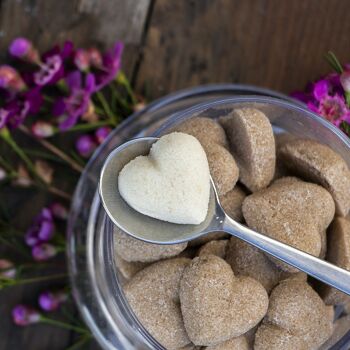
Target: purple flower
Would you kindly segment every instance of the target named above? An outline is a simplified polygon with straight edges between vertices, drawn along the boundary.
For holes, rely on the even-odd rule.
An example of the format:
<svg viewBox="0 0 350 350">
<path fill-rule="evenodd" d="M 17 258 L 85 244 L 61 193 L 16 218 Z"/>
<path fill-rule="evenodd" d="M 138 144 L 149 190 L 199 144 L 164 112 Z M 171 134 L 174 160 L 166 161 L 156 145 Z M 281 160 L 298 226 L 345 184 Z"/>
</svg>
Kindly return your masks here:
<svg viewBox="0 0 350 350">
<path fill-rule="evenodd" d="M 90 65 L 90 57 L 88 51 L 87 51 L 83 49 L 77 49 L 74 55 L 74 62 L 78 69 L 82 71 L 86 71 L 89 69 Z"/>
<path fill-rule="evenodd" d="M 100 144 L 104 142 L 104 141 L 110 133 L 112 129 L 110 127 L 104 126 L 96 130 L 95 135 L 95 137 L 98 143 Z"/>
<path fill-rule="evenodd" d="M 41 211 L 39 215 L 35 218 L 31 226 L 26 233 L 25 238 L 26 244 L 33 247 L 42 242 L 46 242 L 52 239 L 54 232 L 54 224 L 52 214 L 49 209 L 44 207 Z"/>
<path fill-rule="evenodd" d="M 48 243 L 40 243 L 32 248 L 32 255 L 35 261 L 44 261 L 49 259 L 53 257 L 57 254 L 57 249 L 52 245 Z"/>
<path fill-rule="evenodd" d="M 34 135 L 39 138 L 44 138 L 52 136 L 54 133 L 54 129 L 53 125 L 47 122 L 43 121 L 37 121 L 32 124 L 31 128 L 33 135 Z"/>
<path fill-rule="evenodd" d="M 95 89 L 95 80 L 92 74 L 86 74 L 84 85 L 83 85 L 81 72 L 75 71 L 67 76 L 66 81 L 70 91 L 70 95 L 66 98 L 57 101 L 52 112 L 56 115 L 60 115 L 64 114 L 65 116 L 64 120 L 60 124 L 59 126 L 61 130 L 66 130 L 75 125 L 80 117 L 88 110 L 90 102 L 90 98 Z"/>
<path fill-rule="evenodd" d="M 65 206 L 58 202 L 53 202 L 49 207 L 54 217 L 62 220 L 66 220 L 68 217 L 68 210 Z"/>
<path fill-rule="evenodd" d="M 2 108 L 0 108 L 0 128 L 7 126 L 11 128 L 15 128 L 19 126 L 26 118 L 30 114 L 35 114 L 39 111 L 42 104 L 42 97 L 39 89 L 34 89 L 23 93 L 21 95 L 17 95 L 16 99 L 9 102 Z"/>
<path fill-rule="evenodd" d="M 12 279 L 15 278 L 16 274 L 16 270 L 13 263 L 11 261 L 4 259 L 0 259 L 0 277 L 4 278 L 8 278 Z"/>
<path fill-rule="evenodd" d="M 100 90 L 114 79 L 117 75 L 117 74 L 121 67 L 121 60 L 124 46 L 122 42 L 117 42 L 112 49 L 107 52 L 102 58 L 102 64 L 99 68 L 95 75 L 96 79 L 96 90 Z"/>
<path fill-rule="evenodd" d="M 44 86 L 50 84 L 54 84 L 64 76 L 64 60 L 70 57 L 73 51 L 73 46 L 71 42 L 66 42 L 61 50 L 58 46 L 57 46 L 43 55 L 42 59 L 42 63 L 40 63 L 40 70 L 34 73 L 34 82 L 40 86 Z"/>
<path fill-rule="evenodd" d="M 3 65 L 1 66 L 0 67 L 0 88 L 7 90 L 16 91 L 14 92 L 22 91 L 25 87 L 26 86 L 23 80 L 20 75 L 15 69 L 8 65 Z"/>
<path fill-rule="evenodd" d="M 83 135 L 79 137 L 76 143 L 76 148 L 78 152 L 78 153 L 84 157 L 89 157 L 93 152 L 96 148 L 96 144 L 93 137 L 89 135 Z"/>
<path fill-rule="evenodd" d="M 305 103 L 311 111 L 317 113 L 338 127 L 344 121 L 350 121 L 350 111 L 346 104 L 344 96 L 344 90 L 341 84 L 341 80 L 338 74 L 331 74 L 308 86 L 305 93 L 299 92 L 292 93 L 292 96 Z"/>
<path fill-rule="evenodd" d="M 12 311 L 12 315 L 13 321 L 16 325 L 21 326 L 26 326 L 35 323 L 39 322 L 41 317 L 40 313 L 36 310 L 28 306 L 19 304 Z"/>
<path fill-rule="evenodd" d="M 54 292 L 46 291 L 42 293 L 41 293 L 38 301 L 41 308 L 45 311 L 53 311 L 57 310 L 62 303 L 66 301 L 68 297 L 67 294 L 62 291 L 58 292 Z"/>
</svg>

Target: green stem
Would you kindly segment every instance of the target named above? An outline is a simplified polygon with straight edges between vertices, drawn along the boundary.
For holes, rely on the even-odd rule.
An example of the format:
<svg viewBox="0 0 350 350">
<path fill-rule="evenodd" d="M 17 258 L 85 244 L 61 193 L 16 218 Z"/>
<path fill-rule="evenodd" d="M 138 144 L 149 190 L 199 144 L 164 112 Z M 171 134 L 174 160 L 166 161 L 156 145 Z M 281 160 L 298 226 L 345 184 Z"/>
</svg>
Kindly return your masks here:
<svg viewBox="0 0 350 350">
<path fill-rule="evenodd" d="M 114 125 L 117 125 L 118 121 L 116 117 L 110 107 L 104 95 L 99 91 L 96 94 L 96 95 L 102 106 L 105 112 L 109 118 L 113 121 Z"/>
<path fill-rule="evenodd" d="M 86 131 L 93 130 L 98 128 L 102 126 L 114 126 L 114 122 L 111 121 L 111 120 L 108 120 L 104 121 L 98 121 L 98 122 L 82 124 L 78 124 L 64 131 L 65 133 L 67 132 Z"/>
<path fill-rule="evenodd" d="M 120 71 L 117 77 L 117 82 L 118 82 L 124 86 L 125 86 L 126 89 L 132 101 L 133 105 L 137 104 L 137 99 L 129 82 L 129 81 L 125 75 L 122 71 Z"/>
<path fill-rule="evenodd" d="M 130 107 L 129 103 L 123 98 L 113 85 L 110 85 L 113 95 L 115 95 L 117 100 L 123 107 L 129 111 L 132 110 L 132 107 Z"/>
<path fill-rule="evenodd" d="M 38 138 L 31 134 L 29 130 L 23 125 L 22 124 L 19 128 L 20 130 L 29 136 L 31 136 L 39 143 L 45 148 L 47 149 L 60 158 L 69 164 L 72 168 L 73 169 L 80 173 L 83 171 L 83 168 L 78 164 L 71 158 L 62 151 L 52 144 L 44 139 Z"/>
<path fill-rule="evenodd" d="M 22 160 L 26 165 L 28 169 L 32 174 L 34 176 L 40 180 L 42 182 L 41 178 L 37 173 L 34 165 L 27 155 L 24 152 L 17 144 L 12 137 L 10 133 L 7 128 L 4 128 L 0 131 L 0 135 L 3 139 L 14 151 Z"/>
<path fill-rule="evenodd" d="M 45 317 L 46 316 L 41 316 L 40 319 L 40 321 L 44 323 L 62 328 L 69 330 L 72 330 L 76 332 L 84 334 L 88 334 L 88 330 L 87 330 L 83 328 L 71 325 L 64 322 Z"/>
<path fill-rule="evenodd" d="M 45 281 L 53 280 L 67 277 L 67 273 L 62 273 L 60 274 L 50 275 L 46 276 L 29 278 L 25 279 L 19 279 L 21 280 L 2 278 L 0 276 L 0 286 L 2 281 L 3 283 L 4 281 L 4 285 L 8 287 L 13 286 L 30 284 Z"/>
<path fill-rule="evenodd" d="M 80 348 L 81 347 L 92 338 L 92 335 L 89 334 L 89 335 L 82 336 L 78 341 L 68 348 L 65 350 L 75 350 Z"/>
</svg>

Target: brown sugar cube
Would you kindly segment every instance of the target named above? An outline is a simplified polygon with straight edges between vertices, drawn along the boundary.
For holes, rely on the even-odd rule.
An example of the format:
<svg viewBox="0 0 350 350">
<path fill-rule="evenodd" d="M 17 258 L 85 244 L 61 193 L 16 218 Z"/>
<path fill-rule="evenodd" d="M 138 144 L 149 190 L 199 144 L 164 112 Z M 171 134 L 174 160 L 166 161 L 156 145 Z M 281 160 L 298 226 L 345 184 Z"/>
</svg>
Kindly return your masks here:
<svg viewBox="0 0 350 350">
<path fill-rule="evenodd" d="M 217 144 L 227 148 L 227 140 L 225 132 L 219 123 L 214 120 L 210 118 L 202 117 L 193 117 L 195 118 L 188 119 L 184 121 L 175 127 L 172 131 L 176 131 L 186 133 L 191 135 L 198 139 L 204 148 L 208 145 Z"/>
<path fill-rule="evenodd" d="M 196 247 L 202 245 L 206 243 L 214 240 L 218 240 L 228 238 L 230 237 L 230 235 L 224 232 L 211 232 L 211 233 L 204 235 L 191 241 L 189 241 L 189 247 Z"/>
<path fill-rule="evenodd" d="M 173 257 L 181 253 L 187 247 L 187 243 L 183 243 L 171 245 L 161 245 L 148 243 L 134 238 L 121 231 L 119 228 L 115 227 L 114 230 L 114 237 L 115 251 L 120 257 L 126 261 L 131 262 L 153 262 L 162 259 Z"/>
<path fill-rule="evenodd" d="M 244 336 L 238 336 L 240 337 L 232 338 L 224 342 L 217 345 L 205 347 L 204 346 L 203 350 L 249 350 L 249 348 L 247 340 Z"/>
<path fill-rule="evenodd" d="M 271 324 L 267 324 L 263 323 L 258 329 L 255 335 L 254 346 L 254 350 L 309 350 L 313 349 L 316 350 L 316 348 L 310 348 L 308 342 L 301 336 L 294 335 L 287 330 Z"/>
<path fill-rule="evenodd" d="M 334 202 L 330 194 L 323 188 L 317 185 L 300 181 L 293 181 L 281 182 L 281 180 L 268 188 L 255 193 L 249 196 L 244 200 L 242 208 L 243 214 L 248 226 L 277 240 L 281 241 L 315 256 L 319 256 L 321 249 L 321 239 L 320 232 L 328 226 L 334 215 Z M 278 266 L 287 271 L 292 272 L 298 271 L 296 269 L 271 257 L 271 258 Z"/>
<path fill-rule="evenodd" d="M 272 290 L 273 287 L 277 285 L 280 279 L 281 271 L 267 257 L 264 253 L 257 248 L 235 237 L 232 237 L 229 242 L 226 255 L 226 260 L 230 265 L 236 275 L 250 276 L 260 282 L 265 288 L 268 293 Z"/>
<path fill-rule="evenodd" d="M 115 259 L 117 267 L 123 277 L 127 280 L 131 279 L 135 274 L 150 264 L 146 263 L 140 262 L 129 262 L 120 257 L 116 252 L 115 257 Z"/>
<path fill-rule="evenodd" d="M 234 109 L 228 116 L 219 118 L 219 121 L 225 130 L 229 140 L 230 148 L 239 167 L 239 179 L 247 188 L 253 192 L 266 187 L 270 183 L 274 176 L 276 155 L 275 148 L 275 141 L 271 124 L 268 118 L 261 111 L 251 108 Z"/>
<path fill-rule="evenodd" d="M 201 350 L 201 347 L 198 347 L 193 344 L 189 344 L 189 345 L 176 349 L 179 350 Z"/>
<path fill-rule="evenodd" d="M 336 213 L 341 216 L 346 216 L 350 208 L 350 172 L 346 163 L 343 158 L 329 147 L 312 140 L 297 140 L 286 143 L 282 148 L 279 153 L 287 168 L 305 179 L 319 184 L 327 189 L 332 195 L 336 205 Z"/>
<path fill-rule="evenodd" d="M 227 240 L 215 240 L 207 243 L 201 247 L 198 251 L 198 256 L 209 255 L 214 255 L 219 257 L 225 260 L 227 247 L 229 241 Z"/>
<path fill-rule="evenodd" d="M 124 286 L 124 292 L 131 308 L 139 320 L 149 333 L 166 348 L 171 350 L 180 348 L 190 344 L 183 322 L 180 308 L 179 297 L 179 283 L 185 267 L 189 264 L 190 260 L 185 258 L 174 258 L 155 263 L 147 267 L 139 272 Z"/>
<path fill-rule="evenodd" d="M 281 280 L 291 277 L 291 274 L 283 271 L 276 266 L 261 250 L 235 237 L 232 237 L 229 242 L 226 253 L 226 260 L 230 265 L 233 270 L 235 275 L 249 276 L 260 282 L 265 288 L 268 294 Z M 306 279 L 306 274 L 300 273 L 296 273 L 297 277 L 295 278 L 302 278 Z"/>
<path fill-rule="evenodd" d="M 209 144 L 205 149 L 208 161 L 210 173 L 213 180 L 215 184 L 216 189 L 219 195 L 223 195 L 228 192 L 232 190 L 238 181 L 239 171 L 234 158 L 228 150 L 222 146 L 217 144 Z"/>
<path fill-rule="evenodd" d="M 268 306 L 268 297 L 264 288 L 260 283 L 249 277 L 235 277 L 231 268 L 223 259 L 213 255 L 205 255 L 193 259 L 189 266 L 185 270 L 180 283 L 180 297 L 181 309 L 186 330 L 191 341 L 196 345 L 211 346 L 217 345 L 233 337 L 240 336 L 259 323 L 264 316 Z"/>
<path fill-rule="evenodd" d="M 350 221 L 345 218 L 339 217 L 335 218 L 328 230 L 328 248 L 326 258 L 326 260 L 340 267 L 350 271 Z M 350 302 L 350 297 L 347 295 L 327 285 L 322 284 L 320 289 L 320 293 L 322 297 L 326 304 L 331 305 L 341 304 L 345 304 Z"/>
<path fill-rule="evenodd" d="M 325 350 L 334 349 L 334 345 L 338 343 L 338 341 L 346 335 L 349 330 L 350 319 L 349 315 L 341 317 L 334 322 L 334 328 L 332 336 L 323 344 L 322 345 L 318 350 Z"/>
<path fill-rule="evenodd" d="M 322 230 L 320 231 L 321 243 L 321 249 L 319 257 L 322 259 L 325 259 L 327 251 L 327 230 Z"/>
<path fill-rule="evenodd" d="M 287 177 L 291 175 L 291 173 L 280 158 L 279 153 L 280 148 L 286 143 L 288 142 L 296 139 L 296 136 L 288 133 L 280 133 L 278 134 L 274 134 L 276 147 L 276 164 L 275 169 L 274 180 L 278 179 L 282 177 Z"/>
<path fill-rule="evenodd" d="M 228 215 L 233 219 L 239 222 L 243 222 L 242 205 L 244 200 L 247 195 L 245 191 L 243 190 L 241 186 L 237 185 L 233 188 L 233 189 L 222 196 L 220 196 L 220 202 L 223 208 Z"/>
<path fill-rule="evenodd" d="M 333 329 L 333 321 L 330 316 L 330 311 L 319 296 L 306 282 L 294 279 L 288 279 L 281 282 L 271 293 L 268 311 L 263 322 L 264 328 L 258 330 L 255 340 L 255 347 L 259 349 L 265 349 L 278 348 L 271 346 L 276 343 L 280 343 L 284 341 L 289 344 L 288 338 L 292 335 L 295 340 L 295 345 L 294 349 L 316 349 L 322 344 L 331 336 Z M 261 346 L 262 340 L 268 345 L 268 339 L 270 337 L 271 347 L 265 347 Z M 274 326 L 273 332 L 268 329 Z"/>
</svg>

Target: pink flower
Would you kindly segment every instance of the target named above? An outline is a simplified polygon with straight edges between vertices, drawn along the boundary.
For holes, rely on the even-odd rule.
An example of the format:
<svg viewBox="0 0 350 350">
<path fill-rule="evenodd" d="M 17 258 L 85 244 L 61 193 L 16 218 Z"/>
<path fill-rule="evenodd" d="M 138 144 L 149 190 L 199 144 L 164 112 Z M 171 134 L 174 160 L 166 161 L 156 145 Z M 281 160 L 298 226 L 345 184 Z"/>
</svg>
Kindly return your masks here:
<svg viewBox="0 0 350 350">
<path fill-rule="evenodd" d="M 340 76 L 340 81 L 343 88 L 345 92 L 350 92 L 350 71 L 348 70 L 346 71 L 344 71 Z"/>
<path fill-rule="evenodd" d="M 21 326 L 26 326 L 31 324 L 38 323 L 40 320 L 41 315 L 38 311 L 28 306 L 24 305 L 17 305 L 12 311 L 12 315 L 13 321 L 16 325 Z"/>
<path fill-rule="evenodd" d="M 41 308 L 45 311 L 54 311 L 58 309 L 62 303 L 66 301 L 68 297 L 66 293 L 62 291 L 56 292 L 46 291 L 40 294 L 38 302 Z"/>
</svg>

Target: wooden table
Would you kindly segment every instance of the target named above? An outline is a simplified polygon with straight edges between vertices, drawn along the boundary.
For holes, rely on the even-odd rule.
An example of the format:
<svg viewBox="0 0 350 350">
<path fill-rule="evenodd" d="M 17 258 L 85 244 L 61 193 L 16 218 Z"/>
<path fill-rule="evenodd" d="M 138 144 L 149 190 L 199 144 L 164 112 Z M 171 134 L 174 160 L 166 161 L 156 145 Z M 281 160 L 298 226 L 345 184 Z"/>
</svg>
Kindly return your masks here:
<svg viewBox="0 0 350 350">
<path fill-rule="evenodd" d="M 126 43 L 123 67 L 138 92 L 151 99 L 179 89 L 200 84 L 223 82 L 253 84 L 267 87 L 287 93 L 295 89 L 301 89 L 309 81 L 330 70 L 322 56 L 329 50 L 333 50 L 342 62 L 350 61 L 350 47 L 349 43 L 350 23 L 348 15 L 349 1 L 343 0 L 125 0 L 0 0 L 0 56 L 5 57 L 8 43 L 17 36 L 27 36 L 42 49 L 48 48 L 55 42 L 70 39 L 81 46 L 95 44 L 107 48 L 118 38 Z M 71 333 L 48 326 L 37 326 L 21 329 L 12 325 L 10 318 L 10 310 L 19 300 L 34 304 L 38 291 L 44 286 L 34 286 L 29 289 L 17 288 L 0 293 L 0 350 L 65 350 L 73 341 Z M 83 349 L 99 349 L 95 342 Z"/>
</svg>

